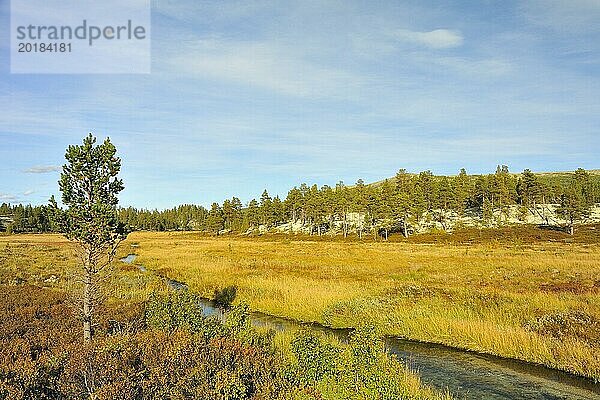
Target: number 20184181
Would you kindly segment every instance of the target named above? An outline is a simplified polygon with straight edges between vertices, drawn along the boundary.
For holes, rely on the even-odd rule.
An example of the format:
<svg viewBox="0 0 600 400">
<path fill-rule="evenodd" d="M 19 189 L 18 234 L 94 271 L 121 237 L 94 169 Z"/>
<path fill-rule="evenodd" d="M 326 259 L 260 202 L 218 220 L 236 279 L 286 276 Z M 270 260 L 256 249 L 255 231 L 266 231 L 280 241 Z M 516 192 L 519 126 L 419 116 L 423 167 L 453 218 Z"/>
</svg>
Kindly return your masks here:
<svg viewBox="0 0 600 400">
<path fill-rule="evenodd" d="M 18 45 L 18 53 L 45 52 L 71 53 L 71 43 L 39 43 L 20 42 Z"/>
</svg>

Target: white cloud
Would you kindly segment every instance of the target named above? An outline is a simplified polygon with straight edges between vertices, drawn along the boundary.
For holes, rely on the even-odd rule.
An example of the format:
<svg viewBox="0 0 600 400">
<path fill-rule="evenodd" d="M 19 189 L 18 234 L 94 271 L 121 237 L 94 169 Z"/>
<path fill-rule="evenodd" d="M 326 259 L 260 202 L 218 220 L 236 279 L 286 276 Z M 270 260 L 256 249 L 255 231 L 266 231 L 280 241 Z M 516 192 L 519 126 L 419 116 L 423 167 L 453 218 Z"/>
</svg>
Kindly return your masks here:
<svg viewBox="0 0 600 400">
<path fill-rule="evenodd" d="M 23 194 L 23 195 L 28 196 L 34 193 L 35 193 L 35 191 L 30 189 L 31 190 L 26 190 Z"/>
<path fill-rule="evenodd" d="M 461 46 L 463 43 L 463 35 L 457 30 L 440 29 L 424 32 L 414 31 L 403 29 L 396 31 L 394 35 L 399 40 L 424 46 L 430 48 L 437 49 L 452 48 Z"/>
<path fill-rule="evenodd" d="M 60 166 L 33 166 L 23 171 L 26 173 L 31 173 L 38 174 L 54 172 L 62 170 Z"/>
</svg>

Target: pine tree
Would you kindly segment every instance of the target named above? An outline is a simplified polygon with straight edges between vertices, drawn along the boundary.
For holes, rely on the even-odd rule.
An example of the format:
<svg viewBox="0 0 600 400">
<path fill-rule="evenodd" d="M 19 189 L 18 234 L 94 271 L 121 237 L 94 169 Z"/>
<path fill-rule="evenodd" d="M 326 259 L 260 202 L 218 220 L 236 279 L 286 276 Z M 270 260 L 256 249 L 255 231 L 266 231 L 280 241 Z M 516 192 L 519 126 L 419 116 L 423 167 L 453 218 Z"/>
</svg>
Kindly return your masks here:
<svg viewBox="0 0 600 400">
<path fill-rule="evenodd" d="M 435 187 L 435 191 L 433 207 L 434 209 L 432 211 L 434 215 L 435 220 L 441 224 L 443 229 L 446 230 L 447 229 L 447 225 L 446 221 L 448 212 L 451 208 L 452 204 L 452 187 L 449 178 L 445 176 L 440 178 Z"/>
<path fill-rule="evenodd" d="M 522 174 L 522 176 L 517 185 L 517 193 L 519 198 L 520 204 L 528 208 L 531 214 L 536 215 L 536 214 L 548 223 L 548 212 L 545 202 L 546 204 L 547 189 L 534 173 L 532 173 L 529 169 L 525 169 Z"/>
<path fill-rule="evenodd" d="M 405 169 L 400 169 L 395 177 L 396 185 L 396 191 L 394 199 L 394 206 L 392 211 L 396 219 L 402 221 L 403 233 L 404 237 L 408 237 L 408 222 L 412 211 L 411 202 L 411 195 L 413 191 L 413 184 L 411 175 L 407 173 Z"/>
<path fill-rule="evenodd" d="M 295 222 L 299 219 L 302 200 L 302 195 L 300 191 L 296 186 L 289 191 L 287 196 L 284 202 L 284 208 L 287 215 L 291 222 Z"/>
<path fill-rule="evenodd" d="M 592 206 L 594 203 L 594 193 L 593 186 L 590 180 L 590 176 L 588 172 L 581 168 L 579 168 L 574 172 L 573 179 L 573 183 L 575 186 L 581 193 L 584 202 L 586 206 Z"/>
<path fill-rule="evenodd" d="M 275 226 L 276 226 L 280 223 L 285 219 L 285 215 L 283 203 L 277 195 L 274 199 L 273 197 L 272 206 L 272 219 Z"/>
<path fill-rule="evenodd" d="M 424 214 L 427 210 L 427 201 L 424 189 L 420 184 L 419 178 L 416 178 L 412 188 L 412 192 L 410 194 L 410 208 L 412 217 L 418 226 L 420 223 Z"/>
<path fill-rule="evenodd" d="M 490 190 L 491 194 L 491 203 L 494 210 L 499 210 L 506 219 L 509 213 L 509 205 L 512 204 L 513 199 L 511 195 L 510 186 L 510 174 L 507 166 L 503 165 L 504 166 L 498 166 L 495 174 L 491 178 Z"/>
<path fill-rule="evenodd" d="M 585 170 L 578 169 L 575 173 L 569 185 L 560 198 L 560 204 L 556 211 L 558 215 L 568 221 L 568 227 L 570 235 L 574 235 L 574 224 L 590 216 L 592 204 L 589 182 L 589 176 Z"/>
<path fill-rule="evenodd" d="M 260 209 L 261 223 L 267 226 L 271 226 L 273 221 L 272 210 L 272 200 L 266 189 L 262 193 L 260 200 Z"/>
<path fill-rule="evenodd" d="M 379 188 L 376 198 L 375 219 L 379 221 L 378 227 L 380 227 L 383 231 L 385 240 L 388 240 L 388 236 L 389 230 L 393 228 L 394 224 L 394 215 L 393 210 L 395 199 L 395 186 L 387 178 Z"/>
<path fill-rule="evenodd" d="M 419 173 L 416 184 L 420 188 L 418 192 L 422 193 L 423 199 L 423 211 L 431 211 L 435 202 L 435 190 L 434 177 L 431 171 L 427 170 Z"/>
<path fill-rule="evenodd" d="M 260 223 L 260 209 L 258 203 L 255 199 L 252 199 L 248 204 L 247 208 L 246 209 L 246 218 L 249 227 L 257 227 Z"/>
<path fill-rule="evenodd" d="M 208 214 L 207 221 L 207 230 L 218 236 L 219 232 L 224 229 L 224 223 L 225 219 L 223 213 L 223 211 L 217 202 L 211 204 L 211 209 Z"/>
<path fill-rule="evenodd" d="M 108 138 L 100 145 L 96 145 L 96 138 L 90 133 L 83 141 L 83 145 L 73 145 L 68 147 L 65 156 L 67 162 L 63 167 L 59 184 L 62 195 L 62 202 L 68 208 L 61 210 L 52 196 L 50 206 L 53 218 L 67 238 L 76 243 L 82 266 L 83 295 L 81 300 L 82 306 L 83 332 L 84 340 L 89 342 L 93 334 L 93 319 L 95 309 L 101 301 L 99 281 L 100 275 L 113 260 L 118 243 L 126 237 L 123 224 L 119 223 L 117 211 L 118 195 L 124 188 L 122 181 L 117 177 L 121 166 L 121 161 L 116 155 L 116 148 Z"/>
<path fill-rule="evenodd" d="M 494 215 L 494 209 L 493 204 L 489 198 L 485 197 L 484 198 L 483 203 L 481 208 L 482 212 L 482 219 L 484 223 L 488 226 L 492 224 Z"/>
<path fill-rule="evenodd" d="M 565 192 L 561 195 L 560 204 L 556 211 L 558 215 L 562 217 L 568 221 L 568 226 L 569 232 L 572 236 L 574 233 L 574 224 L 580 220 L 589 216 L 590 210 L 589 206 L 586 205 L 585 199 L 581 192 L 572 186 L 565 190 Z"/>
<path fill-rule="evenodd" d="M 334 190 L 328 185 L 324 185 L 321 189 L 321 196 L 323 201 L 323 205 L 321 209 L 321 217 L 323 221 L 327 224 L 327 229 L 331 230 L 332 228 L 336 210 L 336 198 Z"/>
<path fill-rule="evenodd" d="M 467 202 L 470 196 L 470 178 L 467 174 L 465 169 L 463 167 L 457 176 L 452 180 L 453 196 L 452 207 L 457 214 L 461 217 L 464 215 L 467 206 Z"/>
<path fill-rule="evenodd" d="M 364 227 L 364 222 L 367 204 L 368 198 L 367 190 L 363 180 L 359 179 L 356 184 L 354 188 L 354 193 L 353 200 L 354 210 L 358 215 L 358 223 L 357 230 L 358 236 L 361 240 L 362 238 Z"/>
<path fill-rule="evenodd" d="M 242 204 L 240 199 L 236 197 L 232 197 L 231 201 L 232 215 L 231 228 L 234 230 L 238 231 L 241 229 L 242 219 Z"/>
<path fill-rule="evenodd" d="M 333 196 L 334 196 L 333 202 L 334 216 L 342 222 L 342 232 L 344 237 L 348 236 L 349 227 L 348 220 L 348 214 L 350 211 L 350 207 L 351 201 L 349 188 L 345 185 L 343 181 L 339 181 L 336 185 Z"/>
<path fill-rule="evenodd" d="M 315 227 L 316 227 L 318 235 L 321 235 L 322 231 L 322 225 L 324 221 L 325 217 L 324 200 L 323 194 L 318 188 L 316 184 L 311 186 L 309 191 L 306 197 L 306 215 L 310 221 L 311 227 L 310 231 L 312 235 L 312 233 Z"/>
<path fill-rule="evenodd" d="M 232 206 L 232 204 L 230 200 L 227 199 L 223 201 L 222 209 L 224 220 L 224 225 L 225 229 L 232 229 L 232 227 L 234 216 L 234 210 Z"/>
</svg>

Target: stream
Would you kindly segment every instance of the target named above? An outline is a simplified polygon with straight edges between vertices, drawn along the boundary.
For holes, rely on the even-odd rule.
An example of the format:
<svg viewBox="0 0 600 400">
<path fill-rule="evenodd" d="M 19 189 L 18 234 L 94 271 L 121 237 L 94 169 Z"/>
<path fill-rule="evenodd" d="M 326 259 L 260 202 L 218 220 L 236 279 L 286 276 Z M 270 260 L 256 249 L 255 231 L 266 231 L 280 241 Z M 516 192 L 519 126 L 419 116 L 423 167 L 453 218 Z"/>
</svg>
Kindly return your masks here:
<svg viewBox="0 0 600 400">
<path fill-rule="evenodd" d="M 466 351 L 442 345 L 426 343 L 386 336 L 384 339 L 387 352 L 397 357 L 409 368 L 417 373 L 423 383 L 441 391 L 448 390 L 456 399 L 489 399 L 494 400 L 507 399 L 530 399 L 567 400 L 600 399 L 600 383 L 558 370 L 517 360 L 509 359 Z M 294 331 L 302 327 L 307 327 L 316 331 L 336 336 L 342 341 L 347 341 L 351 330 L 330 328 L 316 323 L 305 323 L 257 312 L 251 312 L 251 321 L 253 326 L 270 328 L 279 331 Z M 210 299 L 203 299 L 201 305 L 205 314 L 223 318 L 223 313 Z M 175 290 L 187 289 L 187 284 L 166 278 L 166 283 Z M 130 254 L 120 260 L 126 263 L 133 264 L 136 258 L 136 254 Z M 141 272 L 148 272 L 144 266 L 136 265 Z"/>
</svg>

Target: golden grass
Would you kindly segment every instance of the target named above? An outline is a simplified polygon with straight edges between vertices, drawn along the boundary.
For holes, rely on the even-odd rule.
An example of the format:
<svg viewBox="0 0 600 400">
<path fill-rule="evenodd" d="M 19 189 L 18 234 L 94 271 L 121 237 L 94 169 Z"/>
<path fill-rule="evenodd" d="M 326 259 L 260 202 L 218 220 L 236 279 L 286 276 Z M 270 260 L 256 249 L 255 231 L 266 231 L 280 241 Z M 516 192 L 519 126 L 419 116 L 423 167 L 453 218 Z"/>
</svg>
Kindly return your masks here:
<svg viewBox="0 0 600 400">
<path fill-rule="evenodd" d="M 238 286 L 238 301 L 247 301 L 254 310 L 304 321 L 315 321 L 335 327 L 351 327 L 367 321 L 377 324 L 384 333 L 535 362 L 600 380 L 600 361 L 599 324 L 582 325 L 576 328 L 593 330 L 590 335 L 578 335 L 559 325 L 557 333 L 528 328 L 540 317 L 576 310 L 600 322 L 600 244 L 549 243 L 517 244 L 487 242 L 468 245 L 294 240 L 293 236 L 253 239 L 233 236 L 213 238 L 193 233 L 156 233 L 140 232 L 132 234 L 121 247 L 119 257 L 133 251 L 140 256 L 136 261 L 150 270 L 187 283 L 194 290 L 211 297 L 215 289 L 234 284 Z M 9 283 L 15 276 L 43 286 L 67 287 L 76 263 L 69 243 L 57 235 L 14 235 L 0 237 L 0 283 Z M 164 286 L 154 275 L 115 262 L 117 273 L 110 282 L 112 301 L 141 301 L 151 291 Z M 61 276 L 59 283 L 49 283 L 45 280 L 52 274 Z M 8 242 L 13 256 L 1 258 Z"/>
<path fill-rule="evenodd" d="M 0 284 L 16 284 L 25 283 L 50 288 L 65 290 L 76 295 L 79 293 L 79 282 L 80 272 L 74 246 L 60 234 L 31 234 L 29 235 L 8 235 L 0 236 Z M 110 302 L 119 302 L 138 303 L 146 300 L 148 293 L 154 290 L 164 290 L 164 285 L 153 273 L 141 274 L 137 268 L 123 264 L 118 261 L 114 263 L 113 269 L 116 273 L 110 275 L 110 279 L 105 282 L 105 294 Z M 122 246 L 117 257 L 121 257 L 128 246 Z"/>
<path fill-rule="evenodd" d="M 150 269 L 187 283 L 192 289 L 211 297 L 215 289 L 234 284 L 238 286 L 238 299 L 249 303 L 252 309 L 304 321 L 315 321 L 336 327 L 351 327 L 365 321 L 376 323 L 385 333 L 419 340 L 439 343 L 543 364 L 600 380 L 600 344 L 574 336 L 555 336 L 525 328 L 539 317 L 576 309 L 595 319 L 600 319 L 600 301 L 598 293 L 600 274 L 600 247 L 594 244 L 540 243 L 525 245 L 486 243 L 470 245 L 313 241 L 284 238 L 254 240 L 236 237 L 212 238 L 190 233 L 134 233 L 127 241 L 137 244 L 138 261 Z"/>
<path fill-rule="evenodd" d="M 26 283 L 49 288 L 77 293 L 77 285 L 78 267 L 73 244 L 60 235 L 10 235 L 0 236 L 0 284 L 18 285 Z M 195 239 L 184 243 L 179 241 L 186 236 L 174 235 L 134 234 L 119 248 L 117 259 L 133 252 L 140 254 L 135 264 L 143 264 L 159 273 L 168 273 L 168 277 L 187 278 L 187 274 L 180 275 L 175 271 L 184 271 L 191 251 L 205 255 L 213 251 L 220 252 L 224 249 L 230 254 L 234 252 L 229 242 L 225 243 L 209 239 L 202 243 L 196 243 Z M 114 273 L 106 285 L 106 292 L 110 303 L 136 303 L 146 300 L 149 292 L 166 289 L 164 282 L 152 272 L 142 273 L 136 267 L 115 261 L 113 268 Z M 422 384 L 417 374 L 404 367 L 398 373 L 406 391 L 407 398 L 448 400 L 452 397 L 447 393 L 441 393 Z M 222 282 L 212 275 L 203 281 L 202 292 L 207 296 L 212 295 L 212 290 L 236 275 L 247 254 L 242 253 L 234 266 L 228 266 L 226 260 L 221 260 L 219 270 L 227 270 L 228 278 Z M 295 332 L 288 330 L 275 333 L 274 343 L 286 358 L 290 356 L 290 345 Z M 335 280 L 328 278 L 329 288 L 338 294 L 332 297 L 323 294 L 321 301 L 344 300 L 348 295 L 337 287 Z M 266 293 L 270 293 L 268 289 L 274 285 L 279 285 L 278 274 L 269 273 L 267 278 L 261 281 Z M 250 293 L 257 298 L 263 298 L 261 286 L 244 288 L 242 298 L 247 300 Z M 297 304 L 298 291 L 290 290 L 286 298 L 289 304 Z M 323 334 L 322 338 L 327 342 L 343 346 L 334 335 Z M 306 307 L 300 307 L 294 316 L 298 318 L 311 311 L 309 303 Z M 170 254 L 176 257 L 167 261 L 163 257 L 171 251 L 163 251 L 176 248 L 181 251 L 181 256 L 176 256 L 176 251 Z M 252 250 L 252 242 L 244 242 L 247 250 L 260 257 L 261 248 Z M 156 240 L 162 243 L 158 258 L 154 258 L 147 250 L 158 249 Z M 202 254 L 196 246 L 200 245 L 203 250 L 208 243 L 213 248 Z M 287 316 L 286 309 L 282 306 L 280 314 Z M 195 279 L 192 285 L 195 290 L 199 288 Z M 51 277 L 58 277 L 58 280 L 47 280 Z M 301 279 L 301 275 L 289 279 Z M 310 286 L 304 286 L 305 290 L 310 290 Z M 304 398 L 299 394 L 295 398 Z M 321 390 L 328 391 L 326 386 Z"/>
</svg>

